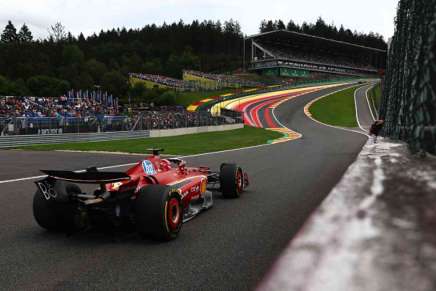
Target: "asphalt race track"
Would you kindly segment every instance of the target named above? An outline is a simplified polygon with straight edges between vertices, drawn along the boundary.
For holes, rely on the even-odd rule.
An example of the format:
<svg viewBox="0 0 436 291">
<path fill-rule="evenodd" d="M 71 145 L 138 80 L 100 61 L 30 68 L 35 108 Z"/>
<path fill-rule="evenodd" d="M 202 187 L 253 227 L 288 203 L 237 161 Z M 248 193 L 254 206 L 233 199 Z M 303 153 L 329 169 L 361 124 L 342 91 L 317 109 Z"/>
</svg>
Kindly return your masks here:
<svg viewBox="0 0 436 291">
<path fill-rule="evenodd" d="M 315 123 L 304 115 L 303 107 L 312 99 L 338 89 L 331 88 L 298 97 L 282 104 L 275 111 L 275 115 L 286 126 L 303 134 L 302 138 L 294 141 L 224 153 L 187 158 L 189 163 L 212 166 L 215 170 L 223 160 L 237 162 L 249 173 L 251 182 L 249 190 L 238 200 L 225 200 L 216 195 L 214 208 L 184 225 L 178 239 L 168 243 L 157 243 L 143 239 L 136 235 L 124 235 L 115 240 L 111 235 L 93 231 L 70 236 L 47 233 L 35 224 L 32 214 L 32 197 L 36 187 L 32 180 L 4 183 L 0 184 L 0 285 L 2 290 L 22 289 L 75 290 L 93 289 L 104 290 L 198 290 L 202 289 L 227 290 L 245 290 L 255 288 L 281 251 L 297 233 L 307 218 L 337 182 L 367 140 L 364 135 L 331 128 Z M 39 175 L 38 169 L 82 169 L 91 165 L 102 166 L 128 163 L 138 160 L 139 156 L 45 152 L 0 151 L 0 180 L 4 180 Z"/>
<path fill-rule="evenodd" d="M 366 86 L 360 87 L 356 92 L 355 99 L 358 119 L 361 127 L 367 132 L 371 126 L 374 121 L 375 118 L 374 118 L 370 109 L 366 94 L 366 91 L 374 85 L 368 85 Z"/>
</svg>

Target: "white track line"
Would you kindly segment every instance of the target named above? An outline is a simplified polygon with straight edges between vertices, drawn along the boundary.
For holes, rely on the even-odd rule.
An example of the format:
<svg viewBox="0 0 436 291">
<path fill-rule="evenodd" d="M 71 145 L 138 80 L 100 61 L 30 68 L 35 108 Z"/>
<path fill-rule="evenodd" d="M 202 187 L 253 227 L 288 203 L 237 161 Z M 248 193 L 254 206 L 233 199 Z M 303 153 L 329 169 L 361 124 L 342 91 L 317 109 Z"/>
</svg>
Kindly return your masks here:
<svg viewBox="0 0 436 291">
<path fill-rule="evenodd" d="M 278 108 L 281 104 L 280 105 L 273 108 L 271 112 L 274 118 L 279 125 L 289 130 L 297 133 L 301 135 L 300 139 L 302 137 L 304 136 L 300 133 L 287 127 L 281 122 L 279 120 L 276 116 L 275 113 L 276 108 Z M 346 88 L 338 90 L 335 91 L 319 97 L 314 100 L 317 100 L 330 95 L 347 89 L 354 86 L 351 86 Z M 318 91 L 312 91 L 310 92 L 306 93 L 309 94 L 320 92 Z M 283 103 L 290 101 L 295 99 L 296 98 L 292 98 L 284 102 Z M 294 97 L 296 97 L 303 96 L 307 94 L 301 94 L 297 96 Z"/>
<path fill-rule="evenodd" d="M 39 176 L 35 176 L 22 178 L 6 180 L 0 181 L 0 184 L 10 183 L 24 181 L 30 180 L 41 179 L 47 177 L 46 175 L 43 175 Z"/>
<path fill-rule="evenodd" d="M 369 90 L 373 88 L 375 85 L 374 83 L 373 86 L 368 87 L 366 91 L 365 90 L 365 95 L 366 99 L 370 112 L 371 115 L 373 120 L 375 121 L 376 119 L 374 115 L 372 110 L 372 106 L 371 106 L 368 98 L 368 94 Z"/>
<path fill-rule="evenodd" d="M 359 127 L 362 131 L 366 132 L 368 131 L 364 129 L 361 125 L 359 121 L 358 113 L 358 109 L 357 105 L 356 96 L 357 91 L 363 88 L 364 86 L 357 88 L 354 92 L 354 98 L 355 108 L 356 120 Z"/>
<path fill-rule="evenodd" d="M 309 111 L 309 108 L 312 104 L 321 99 L 329 96 L 339 92 L 345 90 L 352 88 L 354 86 L 352 86 L 332 92 L 326 95 L 321 96 L 315 99 L 314 99 L 305 105 L 304 110 L 305 115 L 313 121 L 319 124 L 329 127 L 345 131 L 352 132 L 364 135 L 369 138 L 370 136 L 364 132 L 367 132 L 365 131 L 363 132 L 356 130 L 340 127 L 327 124 L 317 120 L 313 118 Z M 357 88 L 354 92 L 354 97 L 357 90 L 364 87 L 364 86 Z M 357 107 L 356 109 L 356 114 L 357 112 Z"/>
</svg>

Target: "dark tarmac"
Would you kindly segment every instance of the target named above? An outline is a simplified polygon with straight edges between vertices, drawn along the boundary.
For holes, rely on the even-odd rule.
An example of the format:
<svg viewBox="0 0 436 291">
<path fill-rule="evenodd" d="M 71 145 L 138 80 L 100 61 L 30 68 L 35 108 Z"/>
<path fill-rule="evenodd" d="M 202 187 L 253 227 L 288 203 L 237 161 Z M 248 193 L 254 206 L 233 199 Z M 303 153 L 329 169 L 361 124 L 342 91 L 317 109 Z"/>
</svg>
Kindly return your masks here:
<svg viewBox="0 0 436 291">
<path fill-rule="evenodd" d="M 371 111 L 369 107 L 368 101 L 366 97 L 366 91 L 373 86 L 373 84 L 369 84 L 371 85 L 363 86 L 356 90 L 355 101 L 356 102 L 357 114 L 358 118 L 361 128 L 363 128 L 365 132 L 368 132 L 375 118 L 372 115 Z"/>
<path fill-rule="evenodd" d="M 303 107 L 311 100 L 339 88 L 331 88 L 296 98 L 283 104 L 275 110 L 276 117 L 288 127 L 303 134 L 303 138 L 290 142 L 223 153 L 187 158 L 188 163 L 195 165 L 207 165 L 217 170 L 221 162 L 229 161 L 238 163 L 249 173 L 251 183 L 250 188 L 239 200 L 225 200 L 216 195 L 213 208 L 183 226 L 180 236 L 177 240 L 167 243 L 156 243 L 132 234 L 115 241 L 112 236 L 94 232 L 81 233 L 69 237 L 65 235 L 48 233 L 38 226 L 32 217 L 32 198 L 35 188 L 33 181 L 29 180 L 1 184 L 0 203 L 0 285 L 2 290 L 42 290 L 203 290 L 249 290 L 255 288 L 282 250 L 297 233 L 309 216 L 338 181 L 359 152 L 367 138 L 362 135 L 326 127 L 312 121 L 303 114 Z M 0 181 L 39 175 L 38 169 L 83 169 L 92 165 L 105 166 L 135 162 L 141 158 L 137 156 L 51 152 L 0 151 Z"/>
</svg>

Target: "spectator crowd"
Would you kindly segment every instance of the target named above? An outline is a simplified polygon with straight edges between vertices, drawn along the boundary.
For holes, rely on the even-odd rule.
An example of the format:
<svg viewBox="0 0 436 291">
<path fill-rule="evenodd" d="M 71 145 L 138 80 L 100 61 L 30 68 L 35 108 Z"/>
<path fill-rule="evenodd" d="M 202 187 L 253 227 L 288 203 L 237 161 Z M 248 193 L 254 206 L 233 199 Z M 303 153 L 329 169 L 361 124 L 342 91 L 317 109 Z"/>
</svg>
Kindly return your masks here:
<svg viewBox="0 0 436 291">
<path fill-rule="evenodd" d="M 41 130 L 48 129 L 53 130 L 60 129 L 62 133 L 75 132 L 87 132 L 106 131 L 163 129 L 217 125 L 238 122 L 233 119 L 212 116 L 209 112 L 189 112 L 182 106 L 169 106 L 151 107 L 147 110 L 133 111 L 131 116 L 119 115 L 116 109 L 90 99 L 72 99 L 64 96 L 58 98 L 40 97 L 0 97 L 0 134 L 37 134 Z M 14 125 L 11 130 L 7 125 L 10 123 Z"/>
<path fill-rule="evenodd" d="M 191 83 L 181 80 L 173 78 L 160 75 L 149 74 L 139 73 L 130 73 L 129 76 L 130 77 L 136 78 L 142 80 L 153 82 L 157 84 L 163 85 L 171 88 L 184 91 L 184 90 L 188 90 L 192 89 Z"/>
<path fill-rule="evenodd" d="M 376 68 L 371 66 L 366 63 L 360 63 L 348 57 L 336 55 L 332 56 L 327 54 L 323 55 L 315 53 L 310 53 L 309 51 L 294 49 L 279 49 L 275 47 L 264 44 L 261 45 L 275 56 L 273 58 L 277 58 L 302 62 L 310 62 L 322 65 L 335 67 L 336 66 L 357 70 L 367 70 L 377 72 Z"/>
<path fill-rule="evenodd" d="M 82 117 L 104 115 L 118 115 L 118 110 L 117 106 L 105 104 L 105 103 L 96 101 L 95 99 L 87 98 L 70 98 L 66 96 L 59 97 L 0 97 L 0 117 Z"/>
<path fill-rule="evenodd" d="M 128 75 L 132 78 L 136 78 L 141 80 L 148 81 L 161 85 L 166 86 L 173 89 L 181 91 L 191 91 L 203 89 L 211 89 L 210 86 L 205 86 L 201 81 L 189 80 L 181 80 L 160 75 L 147 74 L 141 73 L 131 73 Z M 198 77 L 215 82 L 215 89 L 233 87 L 257 87 L 263 84 L 249 80 L 245 80 L 237 77 L 233 75 L 219 74 L 206 73 L 198 71 L 188 70 L 183 71 L 184 75 L 187 74 Z"/>
<path fill-rule="evenodd" d="M 186 70 L 185 69 L 184 74 L 188 74 L 202 78 L 210 80 L 217 81 L 218 83 L 222 83 L 224 87 L 228 86 L 229 87 L 257 87 L 262 85 L 261 83 L 252 81 L 250 80 L 246 80 L 236 77 L 238 76 L 227 74 L 219 74 L 207 73 L 198 71 L 190 70 Z"/>
<path fill-rule="evenodd" d="M 218 125 L 228 123 L 228 120 L 222 117 L 214 117 L 208 112 L 189 112 L 185 110 L 170 111 L 162 110 L 150 110 L 148 111 L 144 111 L 139 113 L 136 119 L 135 129 L 164 129 L 177 128 L 190 127 L 203 126 Z"/>
</svg>

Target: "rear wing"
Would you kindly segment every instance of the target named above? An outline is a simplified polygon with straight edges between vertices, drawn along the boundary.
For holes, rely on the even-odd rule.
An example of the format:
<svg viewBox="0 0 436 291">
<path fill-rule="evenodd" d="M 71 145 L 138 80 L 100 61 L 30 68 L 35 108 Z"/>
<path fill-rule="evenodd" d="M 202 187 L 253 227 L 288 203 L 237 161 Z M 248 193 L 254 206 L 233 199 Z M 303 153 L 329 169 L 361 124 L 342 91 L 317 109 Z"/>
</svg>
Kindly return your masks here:
<svg viewBox="0 0 436 291">
<path fill-rule="evenodd" d="M 130 180 L 130 176 L 122 172 L 103 172 L 95 171 L 77 172 L 69 171 L 47 170 L 40 170 L 45 174 L 46 174 L 50 177 L 55 179 L 73 182 L 80 183 L 99 184 L 112 183 L 121 181 Z"/>
</svg>

